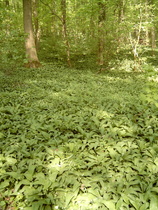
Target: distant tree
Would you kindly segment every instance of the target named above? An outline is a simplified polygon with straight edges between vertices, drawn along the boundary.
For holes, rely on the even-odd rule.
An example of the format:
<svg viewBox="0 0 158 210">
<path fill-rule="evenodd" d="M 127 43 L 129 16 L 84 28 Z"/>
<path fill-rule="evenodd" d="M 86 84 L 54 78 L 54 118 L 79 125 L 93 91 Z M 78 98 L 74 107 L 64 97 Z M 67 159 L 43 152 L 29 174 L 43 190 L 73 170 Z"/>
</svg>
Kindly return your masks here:
<svg viewBox="0 0 158 210">
<path fill-rule="evenodd" d="M 103 66 L 104 62 L 104 53 L 105 37 L 105 30 L 104 26 L 105 27 L 106 11 L 106 6 L 104 2 L 103 4 L 100 0 L 98 3 L 99 12 L 98 19 L 98 64 L 101 66 Z"/>
<path fill-rule="evenodd" d="M 6 6 L 9 6 L 9 0 L 5 0 L 4 3 L 5 1 Z"/>
<path fill-rule="evenodd" d="M 40 34 L 39 20 L 38 17 L 38 9 L 39 1 L 37 0 L 32 0 L 32 9 L 33 21 L 34 31 L 35 43 L 36 49 L 38 52 L 39 48 Z"/>
<path fill-rule="evenodd" d="M 63 38 L 65 43 L 67 58 L 67 62 L 69 66 L 70 67 L 71 67 L 70 52 L 70 46 L 68 38 L 67 29 L 67 21 L 66 12 L 67 12 L 66 10 L 67 6 L 66 8 L 67 4 L 66 6 L 66 0 L 61 0 L 61 4 L 62 18 L 62 28 Z"/>
<path fill-rule="evenodd" d="M 35 68 L 39 67 L 40 65 L 39 59 L 38 58 L 36 49 L 34 36 L 33 32 L 32 19 L 32 9 L 31 0 L 23 0 L 23 11 L 24 29 L 25 34 L 26 32 L 25 45 L 26 51 L 26 55 L 28 62 L 26 65 L 26 67 Z"/>
</svg>

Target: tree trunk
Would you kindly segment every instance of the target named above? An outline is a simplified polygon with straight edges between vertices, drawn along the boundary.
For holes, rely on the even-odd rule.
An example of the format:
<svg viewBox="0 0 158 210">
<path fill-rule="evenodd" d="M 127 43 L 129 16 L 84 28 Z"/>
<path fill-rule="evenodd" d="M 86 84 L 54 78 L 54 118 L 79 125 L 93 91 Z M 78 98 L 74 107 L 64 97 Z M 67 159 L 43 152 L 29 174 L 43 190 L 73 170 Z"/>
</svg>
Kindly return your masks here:
<svg viewBox="0 0 158 210">
<path fill-rule="evenodd" d="M 118 41 L 118 45 L 120 45 L 125 42 L 125 36 L 122 32 L 122 28 L 121 28 L 122 26 L 121 25 L 124 19 L 125 13 L 125 5 L 124 0 L 119 0 L 117 6 L 118 12 L 117 16 L 118 14 L 118 26 L 116 30 L 117 38 L 116 38 Z"/>
<path fill-rule="evenodd" d="M 33 15 L 34 30 L 35 42 L 36 49 L 38 52 L 39 48 L 40 35 L 40 31 L 38 17 L 38 0 L 32 0 Z"/>
<path fill-rule="evenodd" d="M 95 36 L 95 23 L 94 14 L 95 10 L 94 12 L 94 6 L 92 1 L 91 3 L 91 9 L 90 22 L 90 35 L 93 39 Z"/>
<path fill-rule="evenodd" d="M 52 15 L 52 19 L 51 26 L 48 27 L 50 27 L 51 35 L 52 33 L 55 37 L 57 31 L 56 26 L 56 17 L 53 13 Z M 57 1 L 53 0 L 52 1 L 51 5 L 52 4 L 53 11 L 56 13 L 56 2 Z M 50 24 L 49 23 L 49 25 L 50 25 Z"/>
<path fill-rule="evenodd" d="M 71 67 L 72 65 L 71 66 L 70 53 L 70 46 L 67 33 L 67 29 L 66 16 L 66 0 L 61 0 L 61 4 L 62 18 L 62 31 L 65 44 L 66 48 L 67 60 L 68 66 Z"/>
<path fill-rule="evenodd" d="M 153 26 L 151 27 L 150 36 L 152 50 L 153 56 L 155 52 L 155 50 L 156 46 L 157 48 L 156 43 L 156 28 L 155 30 L 154 20 L 156 16 L 155 12 L 156 12 L 154 8 L 156 7 L 152 7 L 152 8 L 151 11 L 153 15 L 154 13 L 153 22 Z M 154 4 L 154 0 L 150 0 L 149 3 L 151 6 L 155 5 Z"/>
<path fill-rule="evenodd" d="M 146 0 L 145 5 L 145 10 L 146 22 L 150 21 L 149 20 L 149 4 L 148 0 Z M 146 26 L 145 35 L 145 42 L 146 46 L 149 46 L 150 41 L 149 38 L 149 28 L 150 27 Z"/>
<path fill-rule="evenodd" d="M 99 10 L 98 23 L 98 63 L 101 68 L 104 64 L 104 53 L 105 37 L 105 33 L 104 24 L 106 16 L 105 7 L 105 5 L 101 2 L 99 0 L 98 5 Z"/>
<path fill-rule="evenodd" d="M 151 29 L 151 42 L 152 52 L 154 56 L 154 52 L 156 47 L 156 37 L 154 25 Z"/>
<path fill-rule="evenodd" d="M 24 28 L 24 32 L 26 33 L 25 44 L 26 52 L 26 56 L 28 60 L 28 63 L 24 66 L 32 68 L 36 68 L 40 66 L 40 62 L 39 62 L 35 45 L 35 41 L 33 33 L 32 18 L 32 13 L 31 0 L 23 0 L 23 10 Z"/>
<path fill-rule="evenodd" d="M 124 17 L 124 0 L 120 0 L 118 4 L 118 22 L 119 24 L 123 21 Z"/>
<path fill-rule="evenodd" d="M 5 0 L 5 5 L 8 6 L 9 6 L 9 0 Z"/>
</svg>

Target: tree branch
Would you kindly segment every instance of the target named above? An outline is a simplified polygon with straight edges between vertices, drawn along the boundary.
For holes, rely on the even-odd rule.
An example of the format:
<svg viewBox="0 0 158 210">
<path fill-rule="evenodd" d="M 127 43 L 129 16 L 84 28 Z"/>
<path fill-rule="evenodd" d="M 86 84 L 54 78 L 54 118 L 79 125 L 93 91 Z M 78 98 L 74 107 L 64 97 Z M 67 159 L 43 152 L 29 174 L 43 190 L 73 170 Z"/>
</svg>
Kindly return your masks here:
<svg viewBox="0 0 158 210">
<path fill-rule="evenodd" d="M 63 22 L 62 18 L 55 13 L 49 4 L 44 3 L 42 0 L 39 1 L 44 5 L 48 7 L 52 14 L 53 15 L 57 17 L 61 22 Z"/>
</svg>

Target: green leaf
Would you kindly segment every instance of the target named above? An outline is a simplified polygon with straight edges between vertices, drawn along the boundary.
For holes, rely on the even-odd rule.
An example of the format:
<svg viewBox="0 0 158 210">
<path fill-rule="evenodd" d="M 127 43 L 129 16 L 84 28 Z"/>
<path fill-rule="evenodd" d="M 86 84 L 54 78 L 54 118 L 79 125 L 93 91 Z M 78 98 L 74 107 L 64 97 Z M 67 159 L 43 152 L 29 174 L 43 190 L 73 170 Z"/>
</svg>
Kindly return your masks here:
<svg viewBox="0 0 158 210">
<path fill-rule="evenodd" d="M 6 205 L 6 202 L 4 201 L 0 201 L 0 207 L 2 207 Z"/>
<path fill-rule="evenodd" d="M 33 178 L 32 173 L 27 172 L 24 174 L 27 180 L 32 181 Z"/>
<path fill-rule="evenodd" d="M 14 158 L 10 157 L 6 157 L 6 160 L 9 165 L 12 165 L 17 163 L 17 160 Z"/>
<path fill-rule="evenodd" d="M 141 205 L 139 200 L 136 200 L 130 199 L 130 203 L 136 208 L 134 209 L 139 209 Z"/>
<path fill-rule="evenodd" d="M 121 197 L 117 202 L 116 207 L 116 209 L 119 209 L 117 210 L 121 209 L 122 205 L 123 207 L 123 199 Z"/>
<path fill-rule="evenodd" d="M 65 204 L 65 208 L 67 208 L 70 202 L 74 196 L 74 193 L 73 192 L 70 192 L 66 193 L 66 199 Z"/>
<path fill-rule="evenodd" d="M 49 174 L 49 179 L 51 182 L 55 182 L 56 179 L 59 172 L 56 170 L 53 171 L 52 169 L 51 172 Z"/>
<path fill-rule="evenodd" d="M 144 205 L 143 203 L 139 209 L 140 210 L 144 210 L 149 209 L 149 207 L 148 203 L 145 203 Z"/>
<path fill-rule="evenodd" d="M 17 180 L 21 180 L 22 176 L 23 175 L 18 172 L 6 172 L 6 174 L 12 177 Z"/>
<path fill-rule="evenodd" d="M 126 202 L 125 203 L 129 204 L 129 200 L 128 196 L 124 195 L 126 194 L 121 194 L 122 199 Z"/>
<path fill-rule="evenodd" d="M 39 194 L 39 191 L 33 187 L 27 186 L 24 187 L 24 192 L 26 196 L 34 196 Z"/>
<path fill-rule="evenodd" d="M 15 183 L 15 185 L 14 194 L 18 192 L 21 185 L 28 185 L 29 186 L 31 184 L 30 181 L 29 181 L 26 179 L 25 179 L 17 183 Z"/>
<path fill-rule="evenodd" d="M 50 205 L 46 205 L 44 209 L 45 210 L 52 210 L 52 207 Z"/>
<path fill-rule="evenodd" d="M 111 158 L 114 158 L 118 153 L 112 148 L 108 147 L 108 150 L 110 154 Z"/>
<path fill-rule="evenodd" d="M 6 188 L 10 183 L 9 180 L 5 180 L 5 181 L 0 183 L 0 189 Z"/>
<path fill-rule="evenodd" d="M 158 196 L 155 195 L 151 195 L 150 204 L 150 210 L 158 210 Z"/>
<path fill-rule="evenodd" d="M 76 146 L 77 145 L 73 143 L 69 143 L 68 146 L 71 152 L 73 151 Z"/>
<path fill-rule="evenodd" d="M 107 201 L 101 201 L 101 203 L 105 205 L 109 210 L 116 210 L 114 202 L 111 200 Z"/>
<path fill-rule="evenodd" d="M 158 167 L 158 156 L 157 158 L 155 158 L 154 162 Z"/>
<path fill-rule="evenodd" d="M 3 139 L 4 137 L 4 135 L 1 131 L 0 133 L 0 139 Z"/>
<path fill-rule="evenodd" d="M 37 210 L 42 209 L 43 210 L 42 207 L 43 203 L 41 201 L 37 202 L 39 201 L 35 202 L 32 204 L 32 208 L 33 210 Z"/>
<path fill-rule="evenodd" d="M 158 193 L 158 187 L 154 187 L 150 190 L 153 192 L 154 192 Z"/>
</svg>

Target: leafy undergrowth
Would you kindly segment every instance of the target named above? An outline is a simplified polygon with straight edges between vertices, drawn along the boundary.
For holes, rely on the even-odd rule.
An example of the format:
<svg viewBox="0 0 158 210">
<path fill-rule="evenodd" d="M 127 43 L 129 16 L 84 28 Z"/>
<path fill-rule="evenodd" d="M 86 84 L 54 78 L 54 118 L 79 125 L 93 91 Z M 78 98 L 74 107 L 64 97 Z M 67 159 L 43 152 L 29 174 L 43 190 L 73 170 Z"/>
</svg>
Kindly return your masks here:
<svg viewBox="0 0 158 210">
<path fill-rule="evenodd" d="M 113 210 L 148 210 L 158 210 L 158 205 L 158 143 L 158 108 L 153 100 L 146 100 L 152 92 L 146 91 L 147 86 L 145 74 L 141 74 L 112 71 L 99 74 L 89 70 L 83 70 L 69 69 L 51 64 L 37 70 L 20 69 L 10 73 L 4 71 L 0 72 L 1 85 L 0 120 L 0 209 L 47 210 L 57 209 L 72 210 L 106 209 Z"/>
</svg>

